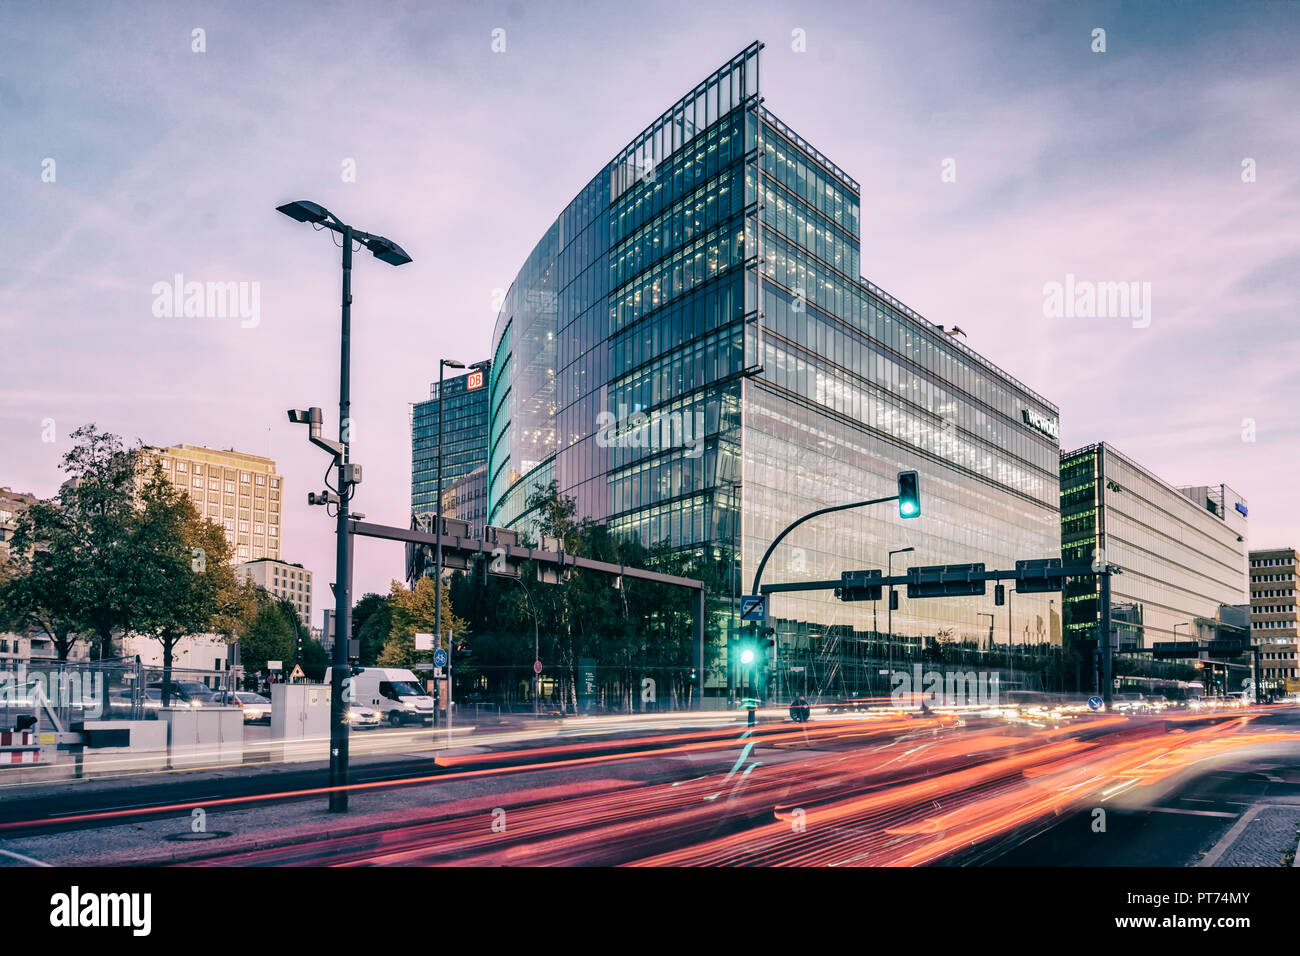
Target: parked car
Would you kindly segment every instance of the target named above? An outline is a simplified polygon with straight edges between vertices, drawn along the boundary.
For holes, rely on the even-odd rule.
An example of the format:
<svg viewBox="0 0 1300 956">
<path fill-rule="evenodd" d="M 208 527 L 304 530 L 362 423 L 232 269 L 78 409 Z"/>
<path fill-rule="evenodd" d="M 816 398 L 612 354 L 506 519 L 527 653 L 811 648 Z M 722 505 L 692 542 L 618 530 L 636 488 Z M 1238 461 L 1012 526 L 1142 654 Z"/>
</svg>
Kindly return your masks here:
<svg viewBox="0 0 1300 956">
<path fill-rule="evenodd" d="M 377 709 L 367 706 L 354 704 L 349 706 L 345 718 L 350 727 L 361 728 L 379 727 L 381 723 L 381 716 Z"/>
<path fill-rule="evenodd" d="M 212 690 L 201 682 L 179 682 L 173 681 L 168 684 L 168 694 L 171 706 L 183 706 L 187 705 L 193 708 L 217 705 L 216 696 Z M 156 681 L 148 684 L 148 689 L 158 690 L 161 695 L 163 687 L 163 681 Z"/>
<path fill-rule="evenodd" d="M 240 706 L 243 712 L 243 719 L 245 723 L 271 722 L 272 702 L 265 697 L 257 693 L 242 691 L 237 691 L 230 693 L 222 692 L 215 695 L 214 700 L 218 705 L 227 706 Z"/>
<path fill-rule="evenodd" d="M 129 719 L 134 715 L 135 701 L 131 690 L 123 690 L 109 695 L 109 709 L 111 715 Z M 162 693 L 160 688 L 148 688 L 143 691 L 143 696 L 140 701 L 143 719 L 157 719 L 157 712 L 162 706 Z"/>
</svg>

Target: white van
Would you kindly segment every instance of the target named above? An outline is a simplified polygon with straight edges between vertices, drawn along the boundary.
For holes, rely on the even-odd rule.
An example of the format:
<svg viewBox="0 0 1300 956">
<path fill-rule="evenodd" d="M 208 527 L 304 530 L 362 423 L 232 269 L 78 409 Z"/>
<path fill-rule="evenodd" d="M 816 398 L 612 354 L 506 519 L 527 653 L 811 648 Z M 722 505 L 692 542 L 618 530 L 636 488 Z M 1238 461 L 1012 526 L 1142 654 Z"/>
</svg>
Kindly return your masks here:
<svg viewBox="0 0 1300 956">
<path fill-rule="evenodd" d="M 434 699 L 428 695 L 415 674 L 406 669 L 369 667 L 360 669 L 360 673 L 350 678 L 351 703 L 379 711 L 381 718 L 395 727 L 410 722 L 432 723 L 435 710 Z"/>
</svg>

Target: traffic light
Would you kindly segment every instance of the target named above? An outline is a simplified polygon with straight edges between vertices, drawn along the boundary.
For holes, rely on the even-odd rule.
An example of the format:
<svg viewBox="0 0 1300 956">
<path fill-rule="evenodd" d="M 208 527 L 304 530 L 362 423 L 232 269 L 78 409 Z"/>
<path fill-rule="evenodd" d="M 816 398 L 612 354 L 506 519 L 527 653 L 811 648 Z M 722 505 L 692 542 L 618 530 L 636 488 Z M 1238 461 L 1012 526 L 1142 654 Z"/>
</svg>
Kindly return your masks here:
<svg viewBox="0 0 1300 956">
<path fill-rule="evenodd" d="M 919 516 L 921 512 L 918 484 L 918 473 L 914 471 L 906 471 L 898 473 L 898 493 L 900 518 L 913 518 Z"/>
<path fill-rule="evenodd" d="M 995 601 L 995 606 L 1003 606 L 1006 602 L 1006 597 L 1005 586 L 1002 584 L 996 584 L 994 593 Z"/>
<path fill-rule="evenodd" d="M 890 594 L 889 605 L 889 610 L 898 610 L 899 602 L 898 591 L 891 588 Z"/>
</svg>

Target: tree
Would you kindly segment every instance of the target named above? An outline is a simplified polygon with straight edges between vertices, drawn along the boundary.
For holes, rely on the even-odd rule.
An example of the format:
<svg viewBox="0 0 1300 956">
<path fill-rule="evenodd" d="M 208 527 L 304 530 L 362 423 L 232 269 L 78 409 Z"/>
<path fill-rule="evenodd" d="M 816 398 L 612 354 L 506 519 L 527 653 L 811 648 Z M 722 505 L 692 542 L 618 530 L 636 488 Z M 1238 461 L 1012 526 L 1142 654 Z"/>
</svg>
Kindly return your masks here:
<svg viewBox="0 0 1300 956">
<path fill-rule="evenodd" d="M 377 662 L 380 666 L 409 668 L 429 652 L 415 652 L 414 637 L 415 633 L 433 633 L 435 629 L 435 586 L 433 578 L 423 577 L 417 580 L 414 590 L 409 590 L 396 580 L 392 581 L 389 599 L 391 611 L 391 629 Z M 442 585 L 442 617 L 445 630 L 458 638 L 468 636 L 468 623 L 455 614 L 450 598 L 450 590 L 445 581 Z"/>
<path fill-rule="evenodd" d="M 302 664 L 307 677 L 314 680 L 320 680 L 331 662 L 328 653 L 320 641 L 311 637 L 306 637 L 303 643 Z"/>
<path fill-rule="evenodd" d="M 229 611 L 238 604 L 240 591 L 230 561 L 230 546 L 221 528 L 200 516 L 188 496 L 170 482 L 156 462 L 140 494 L 141 506 L 136 516 L 128 549 L 135 559 L 132 567 L 133 587 L 129 613 L 136 630 L 159 640 L 163 650 L 163 705 L 168 705 L 175 645 L 190 634 L 214 631 L 230 620 Z"/>
<path fill-rule="evenodd" d="M 548 674 L 558 674 L 565 710 L 577 709 L 577 661 L 587 656 L 600 662 L 599 694 L 609 703 L 628 708 L 638 705 L 641 679 L 653 675 L 657 698 L 683 705 L 693 690 L 688 677 L 694 661 L 694 621 L 697 593 L 686 588 L 625 578 L 617 590 L 609 574 L 575 569 L 562 585 L 536 584 L 536 564 L 527 561 L 521 567 L 522 581 L 531 593 L 536 610 L 540 649 Z M 452 590 L 457 609 L 466 616 L 474 632 L 472 665 L 461 669 L 458 674 L 496 682 L 496 694 L 507 700 L 530 687 L 533 652 L 533 614 L 520 584 L 497 576 L 453 575 Z M 728 591 L 729 555 L 673 552 L 665 542 L 648 549 L 636 536 L 615 536 L 605 525 L 589 520 L 575 521 L 576 504 L 552 484 L 529 495 L 526 505 L 538 533 L 563 539 L 565 553 L 702 580 L 717 594 Z M 716 637 L 720 623 L 708 622 L 709 633 Z"/>
<path fill-rule="evenodd" d="M 36 626 L 50 636 L 60 662 L 66 662 L 75 643 L 82 635 L 75 589 L 68 584 L 79 571 L 77 552 L 71 543 L 58 508 L 50 501 L 37 501 L 18 516 L 9 560 L 0 572 L 0 629 L 27 633 Z M 44 546 L 36 546 L 36 542 L 43 539 Z"/>
<path fill-rule="evenodd" d="M 61 469 L 70 476 L 56 496 L 57 518 L 47 508 L 37 512 L 37 517 L 49 520 L 34 525 L 30 546 L 40 543 L 52 550 L 69 552 L 60 560 L 68 576 L 65 581 L 80 629 L 94 633 L 96 657 L 113 657 L 113 635 L 130 629 L 134 602 L 131 586 L 137 558 L 128 546 L 136 516 L 137 472 L 144 453 L 139 446 L 127 449 L 118 436 L 101 431 L 91 422 L 70 434 L 75 446 L 64 456 Z"/>
<path fill-rule="evenodd" d="M 291 623 L 284 615 L 278 603 L 269 594 L 259 589 L 258 610 L 249 626 L 240 639 L 241 657 L 246 673 L 256 673 L 265 669 L 269 660 L 288 660 L 293 657 L 295 648 L 295 634 Z"/>
<path fill-rule="evenodd" d="M 388 596 L 371 592 L 363 596 L 353 608 L 352 621 L 353 638 L 360 642 L 360 663 L 364 666 L 374 666 L 387 641 L 391 628 L 391 608 Z"/>
</svg>

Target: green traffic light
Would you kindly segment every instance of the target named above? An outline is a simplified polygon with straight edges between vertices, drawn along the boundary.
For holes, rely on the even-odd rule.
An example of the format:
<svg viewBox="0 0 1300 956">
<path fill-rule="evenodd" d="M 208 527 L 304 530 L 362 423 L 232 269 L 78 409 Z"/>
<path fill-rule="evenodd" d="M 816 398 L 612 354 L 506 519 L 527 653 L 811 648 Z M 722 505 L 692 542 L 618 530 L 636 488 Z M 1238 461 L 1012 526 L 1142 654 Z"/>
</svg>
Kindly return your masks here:
<svg viewBox="0 0 1300 956">
<path fill-rule="evenodd" d="M 921 511 L 919 498 L 918 475 L 917 471 L 907 471 L 898 473 L 898 489 L 899 511 L 901 517 L 908 518 L 919 516 Z"/>
<path fill-rule="evenodd" d="M 747 648 L 741 652 L 741 662 L 745 664 L 753 663 L 754 658 L 754 652 L 750 649 Z"/>
</svg>

